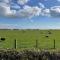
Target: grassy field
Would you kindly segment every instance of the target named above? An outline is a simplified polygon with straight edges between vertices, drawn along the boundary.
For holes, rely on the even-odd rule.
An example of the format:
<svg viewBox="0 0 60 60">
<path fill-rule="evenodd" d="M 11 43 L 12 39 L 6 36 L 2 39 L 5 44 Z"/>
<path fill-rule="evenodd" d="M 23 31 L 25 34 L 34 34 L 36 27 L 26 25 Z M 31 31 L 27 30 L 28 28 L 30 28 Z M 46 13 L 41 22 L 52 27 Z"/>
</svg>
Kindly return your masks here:
<svg viewBox="0 0 60 60">
<path fill-rule="evenodd" d="M 54 38 L 56 41 L 56 48 L 60 48 L 60 30 L 0 30 L 0 38 L 3 37 L 1 38 L 6 38 L 6 40 L 5 41 L 1 41 L 0 39 L 0 48 L 14 48 L 14 42 L 15 38 L 17 41 L 17 49 L 22 48 L 35 48 L 36 44 L 36 40 L 38 40 L 38 41 L 37 45 L 38 43 L 38 48 L 53 48 L 54 44 Z M 48 36 L 48 37 L 47 38 L 47 36 Z"/>
</svg>

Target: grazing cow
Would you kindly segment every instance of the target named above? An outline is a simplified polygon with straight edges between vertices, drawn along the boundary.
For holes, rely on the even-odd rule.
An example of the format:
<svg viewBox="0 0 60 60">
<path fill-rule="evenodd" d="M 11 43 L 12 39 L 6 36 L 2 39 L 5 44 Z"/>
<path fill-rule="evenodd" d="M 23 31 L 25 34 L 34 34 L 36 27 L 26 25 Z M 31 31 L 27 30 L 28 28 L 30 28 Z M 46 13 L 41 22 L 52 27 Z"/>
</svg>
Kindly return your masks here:
<svg viewBox="0 0 60 60">
<path fill-rule="evenodd" d="M 1 41 L 5 41 L 5 38 L 1 38 Z"/>
<path fill-rule="evenodd" d="M 49 32 L 48 30 L 48 34 L 51 34 L 50 30 Z"/>
<path fill-rule="evenodd" d="M 50 37 L 48 35 L 44 37 Z"/>
</svg>

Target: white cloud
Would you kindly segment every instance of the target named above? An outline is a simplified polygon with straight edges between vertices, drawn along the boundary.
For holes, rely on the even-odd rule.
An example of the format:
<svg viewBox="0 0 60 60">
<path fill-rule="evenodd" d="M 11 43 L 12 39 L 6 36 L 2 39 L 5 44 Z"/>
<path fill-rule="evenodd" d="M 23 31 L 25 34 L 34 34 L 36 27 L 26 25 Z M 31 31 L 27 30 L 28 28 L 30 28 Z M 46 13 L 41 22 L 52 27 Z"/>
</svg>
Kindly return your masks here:
<svg viewBox="0 0 60 60">
<path fill-rule="evenodd" d="M 15 17 L 26 18 L 30 18 L 34 16 L 39 16 L 41 12 L 41 9 L 37 6 L 33 7 L 26 5 L 22 8 L 24 9 L 19 9 L 19 11 L 13 10 L 10 9 L 10 5 L 5 4 L 7 3 L 2 3 L 1 1 L 0 6 L 0 16 L 11 17 Z"/>
<path fill-rule="evenodd" d="M 60 6 L 55 6 L 50 8 L 50 13 L 52 17 L 60 17 Z"/>
<path fill-rule="evenodd" d="M 26 4 L 29 0 L 18 0 L 18 2 L 17 0 L 18 4 L 22 5 Z"/>
<path fill-rule="evenodd" d="M 60 2 L 60 0 L 58 0 L 56 1 Z"/>
<path fill-rule="evenodd" d="M 2 0 L 6 3 L 9 3 L 11 1 L 9 0 Z"/>
<path fill-rule="evenodd" d="M 50 8 L 52 9 L 51 10 L 56 12 L 59 13 L 60 13 L 60 6 L 54 6 Z"/>
<path fill-rule="evenodd" d="M 4 16 L 4 17 L 10 17 L 10 18 L 31 18 L 35 16 L 49 16 L 49 17 L 52 16 L 52 17 L 60 17 L 60 6 L 54 6 L 49 9 L 47 9 L 42 3 L 39 3 L 40 7 L 37 6 L 28 6 L 28 5 L 25 5 L 23 6 L 23 9 L 20 9 L 20 6 L 16 5 L 16 4 L 12 4 L 12 6 L 10 5 L 10 3 L 7 4 L 7 1 L 11 1 L 11 0 L 8 0 L 6 1 L 6 0 L 1 0 L 6 2 L 0 2 L 0 16 Z M 16 9 L 19 9 L 18 11 L 17 10 L 11 9 L 11 7 L 14 8 L 16 7 Z M 20 1 L 24 1 L 24 0 L 20 0 Z M 25 3 L 24 3 L 25 4 Z"/>
<path fill-rule="evenodd" d="M 46 9 L 48 8 L 44 9 L 43 9 L 41 14 L 43 15 L 41 16 L 46 16 L 50 17 L 50 9 Z"/>
<path fill-rule="evenodd" d="M 45 8 L 44 4 L 40 3 L 39 4 L 40 8 Z"/>
<path fill-rule="evenodd" d="M 11 1 L 9 0 L 0 0 L 1 2 L 5 3 L 9 3 Z"/>
<path fill-rule="evenodd" d="M 37 6 L 33 7 L 26 5 L 22 8 L 24 9 L 19 9 L 18 11 L 14 10 L 12 10 L 11 11 L 10 6 L 6 5 L 8 4 L 2 3 L 0 5 L 0 16 L 10 17 L 14 17 L 25 18 L 30 18 L 35 16 L 39 16 L 41 12 L 41 8 L 40 8 Z"/>
<path fill-rule="evenodd" d="M 10 7 L 9 5 L 8 7 L 8 5 L 4 3 L 0 3 L 0 16 L 9 17 L 14 17 L 14 16 L 16 12 L 15 10 L 11 10 Z"/>
<path fill-rule="evenodd" d="M 41 9 L 39 7 L 35 6 L 36 7 L 32 7 L 25 5 L 27 6 L 22 7 L 24 8 L 16 12 L 17 16 L 19 17 L 30 18 L 35 16 L 39 16 L 41 12 Z"/>
<path fill-rule="evenodd" d="M 7 2 L 11 1 L 11 0 L 2 0 L 2 2 L 0 2 L 0 16 L 4 16 L 4 17 L 12 17 L 12 18 L 19 17 L 19 18 L 31 18 L 35 16 L 39 16 L 39 15 L 47 15 L 49 13 L 49 10 L 48 9 L 46 9 L 42 11 L 42 8 L 45 8 L 45 6 L 42 3 L 39 3 L 40 7 L 37 6 L 31 7 L 32 6 L 24 5 L 23 9 L 20 9 L 20 7 L 16 5 L 18 9 L 19 8 L 19 10 L 17 11 L 16 10 L 12 10 L 10 8 L 12 7 L 12 8 L 15 8 L 15 4 L 12 4 L 12 6 L 10 5 L 10 3 Z M 18 0 L 19 3 L 21 4 L 24 4 L 28 2 L 29 0 Z M 8 3 L 8 4 L 7 3 Z"/>
<path fill-rule="evenodd" d="M 15 10 L 19 9 L 18 10 L 21 8 L 18 4 L 12 3 L 11 3 L 11 8 L 13 9 L 17 9 Z"/>
</svg>

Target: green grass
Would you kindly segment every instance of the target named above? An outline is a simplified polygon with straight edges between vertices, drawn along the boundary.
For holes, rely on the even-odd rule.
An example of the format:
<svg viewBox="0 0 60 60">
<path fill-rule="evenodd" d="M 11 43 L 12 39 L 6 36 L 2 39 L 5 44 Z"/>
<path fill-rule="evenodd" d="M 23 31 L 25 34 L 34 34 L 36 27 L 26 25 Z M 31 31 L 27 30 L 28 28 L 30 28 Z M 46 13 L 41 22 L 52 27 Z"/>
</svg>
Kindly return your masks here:
<svg viewBox="0 0 60 60">
<path fill-rule="evenodd" d="M 14 48 L 14 41 L 16 38 L 17 42 L 17 49 L 24 48 L 35 48 L 36 44 L 36 40 L 38 40 L 38 48 L 53 48 L 53 44 L 54 46 L 53 41 L 55 38 L 56 42 L 56 48 L 60 48 L 60 30 L 0 30 L 0 37 L 4 37 L 7 39 L 4 41 L 0 42 L 0 48 L 4 49 L 5 48 Z M 50 33 L 52 34 L 48 34 L 48 31 L 52 32 Z M 45 37 L 47 35 L 50 37 Z"/>
</svg>

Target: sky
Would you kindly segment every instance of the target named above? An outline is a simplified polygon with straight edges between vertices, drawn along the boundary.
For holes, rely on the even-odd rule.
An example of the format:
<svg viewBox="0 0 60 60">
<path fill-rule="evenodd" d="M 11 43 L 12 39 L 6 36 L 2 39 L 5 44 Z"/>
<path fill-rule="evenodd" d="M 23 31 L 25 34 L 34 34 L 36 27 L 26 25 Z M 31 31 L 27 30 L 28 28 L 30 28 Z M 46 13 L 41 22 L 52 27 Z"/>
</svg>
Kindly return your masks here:
<svg viewBox="0 0 60 60">
<path fill-rule="evenodd" d="M 60 29 L 60 0 L 0 0 L 0 29 Z"/>
</svg>

